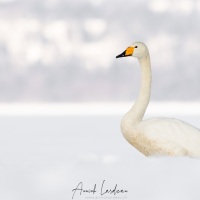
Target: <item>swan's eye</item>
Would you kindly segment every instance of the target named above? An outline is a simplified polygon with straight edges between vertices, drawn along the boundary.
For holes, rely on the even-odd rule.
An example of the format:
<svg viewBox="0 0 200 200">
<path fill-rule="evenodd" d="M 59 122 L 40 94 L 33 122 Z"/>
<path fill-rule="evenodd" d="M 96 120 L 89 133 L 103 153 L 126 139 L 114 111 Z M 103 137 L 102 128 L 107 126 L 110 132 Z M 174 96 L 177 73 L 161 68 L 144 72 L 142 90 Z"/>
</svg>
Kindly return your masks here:
<svg viewBox="0 0 200 200">
<path fill-rule="evenodd" d="M 138 46 L 135 46 L 135 48 L 138 48 Z"/>
</svg>

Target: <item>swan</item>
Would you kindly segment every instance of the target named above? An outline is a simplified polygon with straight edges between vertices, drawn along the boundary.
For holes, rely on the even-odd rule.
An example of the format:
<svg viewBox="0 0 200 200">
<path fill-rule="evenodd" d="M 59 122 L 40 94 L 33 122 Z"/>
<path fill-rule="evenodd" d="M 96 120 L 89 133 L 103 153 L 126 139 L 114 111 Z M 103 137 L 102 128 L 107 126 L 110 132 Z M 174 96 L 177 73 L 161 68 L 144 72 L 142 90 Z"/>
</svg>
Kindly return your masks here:
<svg viewBox="0 0 200 200">
<path fill-rule="evenodd" d="M 144 120 L 142 120 L 145 113 L 147 107 L 149 103 L 151 90 L 151 70 L 150 57 L 149 52 L 147 47 L 144 43 L 140 42 L 135 42 L 128 47 L 123 53 L 119 54 L 116 58 L 126 57 L 131 56 L 137 58 L 139 62 L 141 70 L 141 86 L 140 90 L 139 95 L 131 109 L 126 113 L 122 119 L 121 124 L 121 131 L 126 140 L 133 146 L 142 153 L 146 156 L 179 156 L 200 157 L 200 130 L 194 127 L 189 124 L 179 120 L 171 118 L 155 118 Z"/>
</svg>

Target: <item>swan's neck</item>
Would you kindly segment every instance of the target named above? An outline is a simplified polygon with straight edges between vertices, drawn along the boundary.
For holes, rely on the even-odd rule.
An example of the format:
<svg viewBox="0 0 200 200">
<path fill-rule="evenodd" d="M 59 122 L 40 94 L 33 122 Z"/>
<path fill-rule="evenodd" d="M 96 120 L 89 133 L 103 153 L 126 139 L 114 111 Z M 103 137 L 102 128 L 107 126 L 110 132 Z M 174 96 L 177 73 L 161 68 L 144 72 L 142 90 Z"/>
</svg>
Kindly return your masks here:
<svg viewBox="0 0 200 200">
<path fill-rule="evenodd" d="M 137 123 L 142 120 L 142 119 L 144 115 L 150 99 L 151 87 L 151 71 L 150 58 L 149 53 L 148 55 L 140 59 L 139 60 L 140 65 L 141 69 L 141 86 L 138 98 L 133 106 L 127 114 L 130 121 L 131 119 L 132 123 Z"/>
</svg>

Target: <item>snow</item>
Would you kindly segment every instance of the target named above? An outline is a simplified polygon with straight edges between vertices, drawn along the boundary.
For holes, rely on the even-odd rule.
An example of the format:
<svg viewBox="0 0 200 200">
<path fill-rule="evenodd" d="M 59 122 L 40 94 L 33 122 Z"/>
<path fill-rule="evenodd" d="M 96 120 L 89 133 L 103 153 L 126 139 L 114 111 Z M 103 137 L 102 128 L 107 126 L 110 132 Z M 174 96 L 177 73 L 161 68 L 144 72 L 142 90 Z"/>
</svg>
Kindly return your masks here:
<svg viewBox="0 0 200 200">
<path fill-rule="evenodd" d="M 56 199 L 62 200 L 72 198 L 72 190 L 82 181 L 85 188 L 90 188 L 97 184 L 98 191 L 102 182 L 105 179 L 105 187 L 114 188 L 115 184 L 118 184 L 118 188 L 127 189 L 129 193 L 117 195 L 118 198 L 134 199 L 141 200 L 146 199 L 150 200 L 171 199 L 178 200 L 199 199 L 200 171 L 200 160 L 188 158 L 146 158 L 140 153 L 127 143 L 120 132 L 119 124 L 122 116 L 120 112 L 115 112 L 111 115 L 106 114 L 106 110 L 110 107 L 116 108 L 117 105 L 109 103 L 103 113 L 99 112 L 94 106 L 94 104 L 90 106 L 91 113 L 77 113 L 76 108 L 73 112 L 66 109 L 71 106 L 67 105 L 63 106 L 64 113 L 61 112 L 61 106 L 50 105 L 48 113 L 48 106 L 36 105 L 28 110 L 17 113 L 23 105 L 11 113 L 8 108 L 8 116 L 4 109 L 0 116 L 1 125 L 0 148 L 0 199 L 20 200 L 45 199 L 51 200 Z M 188 112 L 190 104 L 191 109 L 189 114 L 181 112 L 172 112 L 172 116 L 186 121 L 200 128 L 199 116 L 196 108 L 194 103 L 188 103 Z M 174 110 L 170 106 L 178 108 L 176 104 L 168 104 L 168 113 L 166 107 L 159 107 L 159 103 L 153 103 L 152 107 L 149 111 L 148 117 L 161 114 L 161 109 L 163 116 L 168 116 L 170 110 Z M 78 195 L 77 193 L 74 199 L 84 199 L 87 197 L 93 197 L 92 194 L 86 194 Z M 157 104 L 159 108 L 152 114 L 153 109 Z M 85 104 L 82 104 L 82 111 L 87 110 Z M 122 109 L 130 106 L 128 102 Z M 76 107 L 74 103 L 71 109 Z M 4 106 L 0 105 L 1 111 Z M 181 103 L 179 108 L 183 108 Z M 23 106 L 28 108 L 28 104 Z M 100 194 L 95 196 L 100 198 Z M 59 112 L 56 113 L 57 107 Z M 77 107 L 81 108 L 81 104 Z M 114 198 L 112 195 L 108 196 Z M 45 111 L 46 115 L 42 112 Z"/>
</svg>

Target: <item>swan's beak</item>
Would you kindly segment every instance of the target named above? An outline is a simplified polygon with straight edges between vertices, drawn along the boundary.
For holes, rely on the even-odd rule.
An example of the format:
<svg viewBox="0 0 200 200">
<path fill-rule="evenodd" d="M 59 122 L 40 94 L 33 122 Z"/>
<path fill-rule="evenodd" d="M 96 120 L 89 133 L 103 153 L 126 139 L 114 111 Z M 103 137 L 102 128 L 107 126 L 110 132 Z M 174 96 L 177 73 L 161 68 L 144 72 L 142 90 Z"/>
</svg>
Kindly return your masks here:
<svg viewBox="0 0 200 200">
<path fill-rule="evenodd" d="M 132 55 L 134 51 L 134 47 L 128 47 L 125 51 L 117 56 L 115 57 L 118 58 L 123 57 L 132 56 Z"/>
</svg>

